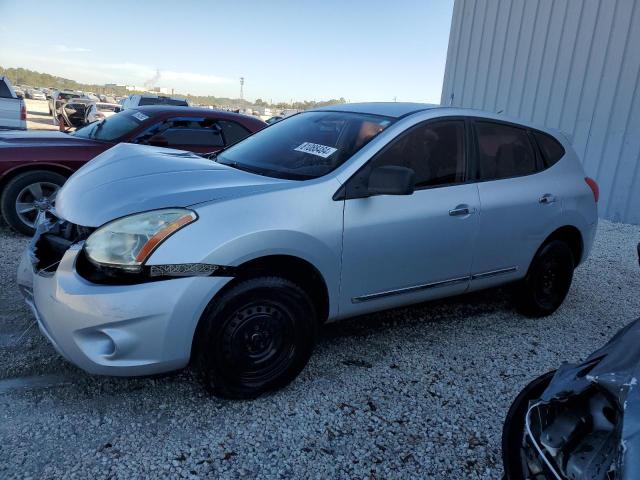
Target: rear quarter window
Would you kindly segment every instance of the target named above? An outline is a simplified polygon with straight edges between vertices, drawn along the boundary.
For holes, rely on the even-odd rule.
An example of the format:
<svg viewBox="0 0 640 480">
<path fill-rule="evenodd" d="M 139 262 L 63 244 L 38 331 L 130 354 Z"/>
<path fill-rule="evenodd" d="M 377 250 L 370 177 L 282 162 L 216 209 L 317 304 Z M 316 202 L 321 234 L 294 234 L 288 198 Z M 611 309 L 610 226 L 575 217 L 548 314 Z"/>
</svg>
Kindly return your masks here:
<svg viewBox="0 0 640 480">
<path fill-rule="evenodd" d="M 249 131 L 238 123 L 232 121 L 220 120 L 218 122 L 223 132 L 224 137 L 226 141 L 227 146 L 237 143 L 245 138 L 250 135 Z"/>
<path fill-rule="evenodd" d="M 533 135 L 543 155 L 544 164 L 546 168 L 550 167 L 559 161 L 565 154 L 565 149 L 556 139 L 549 135 L 541 132 L 533 131 Z"/>
</svg>

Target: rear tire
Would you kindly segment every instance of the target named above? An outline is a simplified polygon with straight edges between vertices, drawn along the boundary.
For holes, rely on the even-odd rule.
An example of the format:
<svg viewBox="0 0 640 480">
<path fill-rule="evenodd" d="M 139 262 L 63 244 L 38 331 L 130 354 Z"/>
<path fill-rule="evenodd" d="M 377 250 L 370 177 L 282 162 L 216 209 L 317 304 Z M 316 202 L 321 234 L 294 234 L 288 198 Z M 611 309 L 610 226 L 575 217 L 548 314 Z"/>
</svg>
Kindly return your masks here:
<svg viewBox="0 0 640 480">
<path fill-rule="evenodd" d="M 277 277 L 260 277 L 242 281 L 211 302 L 203 314 L 196 336 L 196 365 L 205 388 L 215 396 L 234 399 L 245 399 L 254 398 L 265 392 L 281 388 L 291 382 L 307 364 L 314 346 L 317 326 L 317 314 L 310 298 L 305 291 L 291 281 Z"/>
<path fill-rule="evenodd" d="M 5 187 L 0 198 L 0 207 L 2 215 L 10 227 L 23 234 L 31 236 L 35 231 L 33 223 L 38 213 L 38 208 L 34 202 L 39 201 L 40 207 L 45 208 L 46 203 L 44 200 L 48 198 L 63 185 L 67 178 L 62 175 L 54 172 L 43 170 L 36 170 L 23 173 L 18 175 L 9 181 Z M 40 185 L 34 189 L 35 195 L 28 191 L 30 186 Z M 42 192 L 41 198 L 36 198 L 38 192 Z M 33 204 L 31 209 L 26 205 Z"/>
<path fill-rule="evenodd" d="M 516 284 L 514 294 L 516 306 L 520 312 L 529 317 L 541 317 L 550 315 L 560 306 L 566 297 L 572 282 L 574 267 L 574 261 L 571 249 L 565 242 L 558 240 L 552 240 L 542 246 L 534 258 L 525 279 Z"/>
</svg>

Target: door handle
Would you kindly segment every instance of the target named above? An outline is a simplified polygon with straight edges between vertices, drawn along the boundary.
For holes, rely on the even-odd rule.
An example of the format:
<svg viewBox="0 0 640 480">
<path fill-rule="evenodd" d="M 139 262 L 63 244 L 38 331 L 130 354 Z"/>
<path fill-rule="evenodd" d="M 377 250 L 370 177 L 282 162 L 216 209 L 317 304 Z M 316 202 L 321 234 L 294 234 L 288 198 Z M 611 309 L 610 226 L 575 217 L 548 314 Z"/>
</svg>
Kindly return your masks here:
<svg viewBox="0 0 640 480">
<path fill-rule="evenodd" d="M 547 194 L 542 195 L 538 200 L 540 204 L 550 204 L 555 202 L 556 200 L 555 196 L 547 193 Z"/>
<path fill-rule="evenodd" d="M 475 212 L 474 208 L 467 205 L 458 205 L 453 209 L 449 210 L 449 215 L 452 216 L 464 216 L 469 215 Z"/>
</svg>

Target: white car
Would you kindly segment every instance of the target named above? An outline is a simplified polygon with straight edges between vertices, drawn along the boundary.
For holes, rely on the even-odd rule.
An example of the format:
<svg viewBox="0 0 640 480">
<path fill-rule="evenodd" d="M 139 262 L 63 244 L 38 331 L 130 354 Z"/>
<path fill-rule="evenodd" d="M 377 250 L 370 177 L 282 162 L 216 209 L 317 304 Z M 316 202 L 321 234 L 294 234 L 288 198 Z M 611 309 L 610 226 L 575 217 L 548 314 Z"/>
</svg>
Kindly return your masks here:
<svg viewBox="0 0 640 480">
<path fill-rule="evenodd" d="M 116 103 L 109 103 L 97 102 L 92 105 L 89 109 L 86 114 L 86 122 L 87 124 L 107 118 L 121 111 L 121 106 Z"/>
<path fill-rule="evenodd" d="M 26 130 L 26 107 L 23 99 L 18 97 L 15 92 L 9 79 L 4 76 L 0 76 L 0 129 L 15 129 Z"/>
</svg>

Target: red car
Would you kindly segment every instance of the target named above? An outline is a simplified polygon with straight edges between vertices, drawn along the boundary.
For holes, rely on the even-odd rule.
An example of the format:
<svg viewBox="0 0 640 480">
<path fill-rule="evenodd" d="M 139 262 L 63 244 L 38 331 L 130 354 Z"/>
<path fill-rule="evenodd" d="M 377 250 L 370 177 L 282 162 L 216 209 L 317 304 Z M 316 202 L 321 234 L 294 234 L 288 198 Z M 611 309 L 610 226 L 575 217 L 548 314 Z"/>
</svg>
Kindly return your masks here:
<svg viewBox="0 0 640 480">
<path fill-rule="evenodd" d="M 72 173 L 96 156 L 118 143 L 125 142 L 159 146 L 205 153 L 218 151 L 265 127 L 266 123 L 256 118 L 223 111 L 200 108 L 164 106 L 149 106 L 126 110 L 102 121 L 90 124 L 70 134 L 59 132 L 24 132 L 10 131 L 0 133 L 0 205 L 2 214 L 6 222 L 17 231 L 32 235 L 34 223 L 39 211 L 49 209 L 58 190 Z"/>
</svg>

